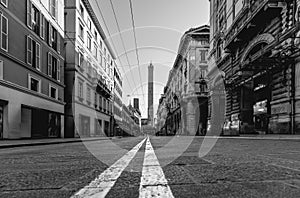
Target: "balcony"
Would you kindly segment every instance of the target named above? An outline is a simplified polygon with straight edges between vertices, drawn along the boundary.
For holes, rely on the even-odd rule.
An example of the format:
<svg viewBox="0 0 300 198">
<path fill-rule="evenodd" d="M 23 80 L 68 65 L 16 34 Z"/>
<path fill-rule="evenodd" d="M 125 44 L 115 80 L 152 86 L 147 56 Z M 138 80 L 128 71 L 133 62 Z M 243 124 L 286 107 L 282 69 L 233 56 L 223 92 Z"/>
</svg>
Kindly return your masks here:
<svg viewBox="0 0 300 198">
<path fill-rule="evenodd" d="M 98 79 L 96 89 L 97 93 L 101 94 L 102 96 L 106 98 L 110 98 L 112 97 L 112 93 L 111 92 L 108 88 L 106 84 L 101 80 L 103 79 Z"/>
<path fill-rule="evenodd" d="M 230 48 L 234 46 L 238 45 L 239 41 L 246 40 L 255 36 L 264 24 L 260 21 L 264 18 L 264 21 L 270 21 L 276 17 L 280 15 L 282 8 L 286 6 L 285 2 L 274 0 L 249 0 L 244 6 L 239 15 L 235 18 L 233 23 L 231 27 L 227 32 L 225 38 L 225 48 Z"/>
</svg>

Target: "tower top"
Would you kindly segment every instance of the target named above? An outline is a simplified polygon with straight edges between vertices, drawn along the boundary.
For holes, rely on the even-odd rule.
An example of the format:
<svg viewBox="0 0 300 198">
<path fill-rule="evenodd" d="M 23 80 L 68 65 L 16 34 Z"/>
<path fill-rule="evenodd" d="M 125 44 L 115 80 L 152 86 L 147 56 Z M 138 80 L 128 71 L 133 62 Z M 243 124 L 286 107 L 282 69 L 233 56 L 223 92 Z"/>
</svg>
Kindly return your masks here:
<svg viewBox="0 0 300 198">
<path fill-rule="evenodd" d="M 150 68 L 154 68 L 154 64 L 153 66 L 152 62 L 151 60 L 149 67 Z"/>
</svg>

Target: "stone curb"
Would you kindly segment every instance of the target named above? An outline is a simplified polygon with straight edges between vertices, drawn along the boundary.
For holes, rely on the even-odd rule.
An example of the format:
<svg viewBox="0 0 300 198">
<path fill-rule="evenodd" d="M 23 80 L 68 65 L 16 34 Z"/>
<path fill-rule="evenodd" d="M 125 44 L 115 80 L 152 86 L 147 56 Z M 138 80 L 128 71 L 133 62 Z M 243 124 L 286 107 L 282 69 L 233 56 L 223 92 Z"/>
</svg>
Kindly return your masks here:
<svg viewBox="0 0 300 198">
<path fill-rule="evenodd" d="M 58 141 L 42 142 L 31 142 L 25 143 L 7 144 L 1 145 L 1 140 L 0 143 L 0 149 L 11 148 L 23 147 L 30 146 L 37 146 L 46 145 L 63 144 L 70 143 L 87 142 L 95 141 L 106 140 L 110 140 L 119 138 L 121 137 L 113 137 L 111 138 L 103 139 L 105 138 L 86 139 L 74 139 Z"/>
</svg>

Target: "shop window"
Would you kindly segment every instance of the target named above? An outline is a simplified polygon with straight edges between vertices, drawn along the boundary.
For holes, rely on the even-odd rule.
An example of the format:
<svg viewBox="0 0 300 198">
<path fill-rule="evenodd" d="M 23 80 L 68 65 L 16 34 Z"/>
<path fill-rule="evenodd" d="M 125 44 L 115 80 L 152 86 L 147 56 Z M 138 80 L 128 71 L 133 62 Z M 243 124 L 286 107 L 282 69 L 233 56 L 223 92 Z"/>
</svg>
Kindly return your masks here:
<svg viewBox="0 0 300 198">
<path fill-rule="evenodd" d="M 37 78 L 36 78 L 29 74 L 28 83 L 29 87 L 28 88 L 33 91 L 40 93 L 41 91 L 41 80 Z"/>
</svg>

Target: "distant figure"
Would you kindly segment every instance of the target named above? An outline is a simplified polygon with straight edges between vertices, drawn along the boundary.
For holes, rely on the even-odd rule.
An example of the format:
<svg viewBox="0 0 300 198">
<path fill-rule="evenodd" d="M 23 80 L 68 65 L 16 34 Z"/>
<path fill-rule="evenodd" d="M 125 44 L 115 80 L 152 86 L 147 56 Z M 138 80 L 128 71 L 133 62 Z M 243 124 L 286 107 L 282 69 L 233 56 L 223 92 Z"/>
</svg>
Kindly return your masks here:
<svg viewBox="0 0 300 198">
<path fill-rule="evenodd" d="M 51 137 L 53 137 L 57 135 L 56 132 L 57 128 L 56 123 L 56 116 L 53 114 L 51 114 L 51 118 L 49 124 L 48 130 L 50 138 Z"/>
</svg>

